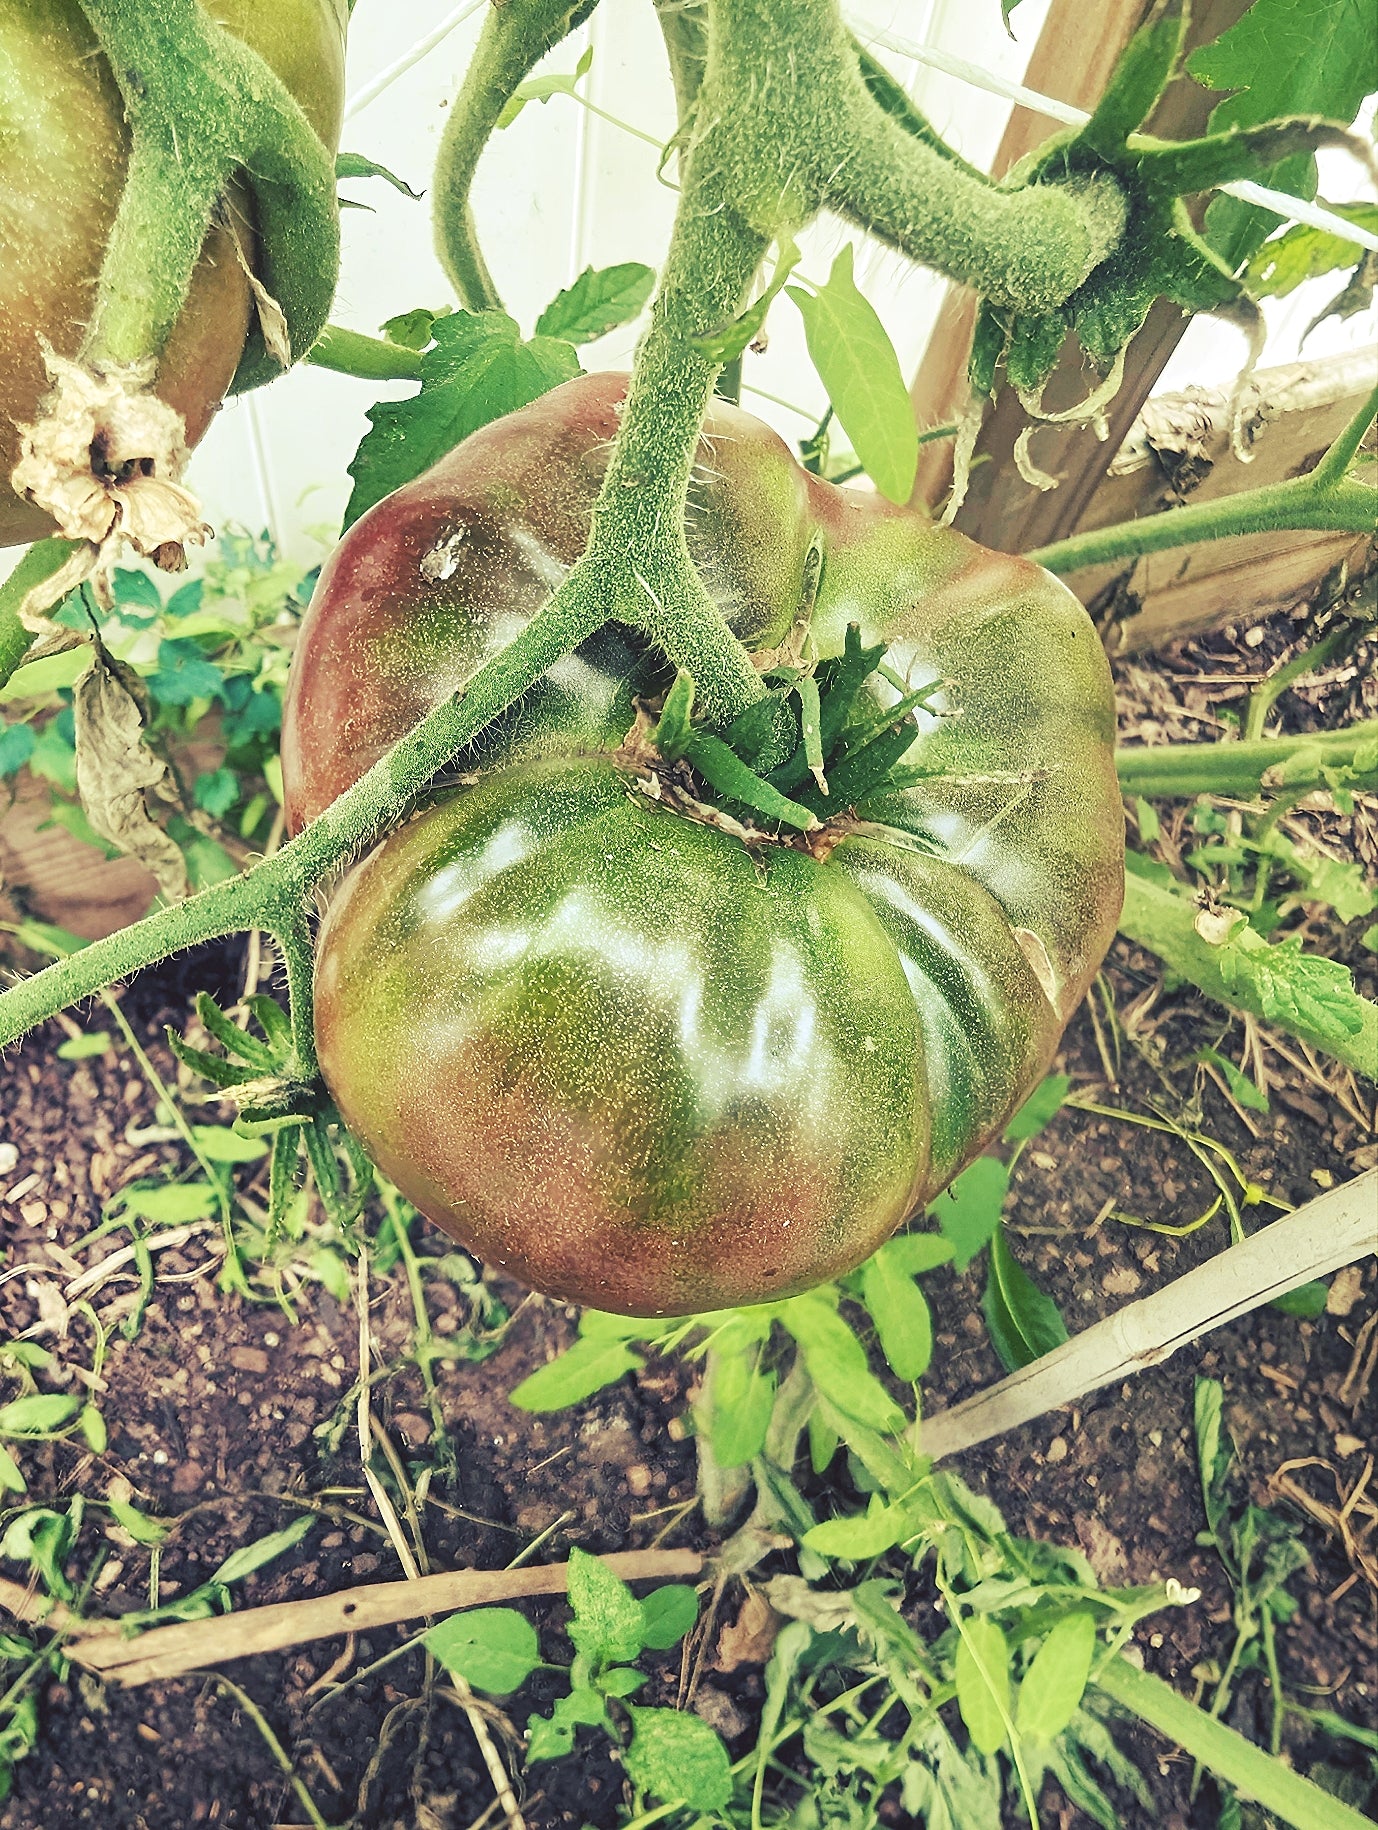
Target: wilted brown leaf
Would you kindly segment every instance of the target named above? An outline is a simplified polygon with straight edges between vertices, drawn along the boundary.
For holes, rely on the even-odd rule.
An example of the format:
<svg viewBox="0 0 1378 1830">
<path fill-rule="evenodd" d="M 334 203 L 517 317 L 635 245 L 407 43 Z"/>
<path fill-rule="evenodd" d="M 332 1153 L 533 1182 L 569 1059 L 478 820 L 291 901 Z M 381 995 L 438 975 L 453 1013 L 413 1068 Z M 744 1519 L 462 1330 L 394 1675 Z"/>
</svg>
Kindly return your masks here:
<svg viewBox="0 0 1378 1830">
<path fill-rule="evenodd" d="M 74 702 L 77 785 L 84 810 L 94 830 L 107 841 L 146 864 L 167 898 L 177 900 L 187 894 L 186 864 L 178 846 L 150 816 L 144 793 L 168 779 L 167 764 L 145 744 L 142 710 L 104 649 L 97 643 L 90 667 L 75 685 Z"/>
</svg>

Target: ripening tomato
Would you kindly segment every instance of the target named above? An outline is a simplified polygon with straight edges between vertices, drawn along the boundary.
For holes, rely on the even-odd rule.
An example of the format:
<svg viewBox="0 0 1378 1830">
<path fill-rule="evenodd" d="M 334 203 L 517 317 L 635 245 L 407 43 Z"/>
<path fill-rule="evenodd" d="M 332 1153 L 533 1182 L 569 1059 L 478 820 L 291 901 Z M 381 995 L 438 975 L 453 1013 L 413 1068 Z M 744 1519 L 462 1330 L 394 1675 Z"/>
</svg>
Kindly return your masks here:
<svg viewBox="0 0 1378 1830">
<path fill-rule="evenodd" d="M 47 514 L 15 497 L 7 484 L 18 455 L 17 424 L 31 423 L 48 385 L 40 340 L 75 359 L 92 306 L 106 241 L 119 201 L 130 140 L 119 91 L 77 0 L 0 0 L 0 546 L 41 538 L 53 529 Z M 184 309 L 157 371 L 157 392 L 184 416 L 189 445 L 199 440 L 235 374 L 250 323 L 251 295 L 227 229 L 211 228 Z M 210 0 L 206 11 L 260 53 L 290 89 L 327 146 L 337 145 L 343 102 L 345 0 Z M 254 254 L 253 206 L 247 190 L 237 183 L 228 198 L 247 256 Z"/>
<path fill-rule="evenodd" d="M 628 631 L 605 632 L 560 666 L 471 748 L 478 785 L 442 794 L 351 872 L 328 909 L 318 954 L 316 1027 L 323 1073 L 346 1120 L 419 1209 L 470 1247 L 553 1295 L 631 1313 L 679 1313 L 774 1299 L 855 1266 L 995 1136 L 1046 1069 L 1111 940 L 1122 897 L 1123 839 L 1109 673 L 1094 627 L 1068 590 L 1033 564 L 987 551 L 916 514 L 809 478 L 757 421 L 714 405 L 687 529 L 707 583 L 750 647 L 771 647 L 804 612 L 819 656 L 839 656 L 850 624 L 887 654 L 863 689 L 877 715 L 926 686 L 903 776 L 830 815 L 820 836 L 748 842 L 660 787 L 642 752 L 622 746 L 637 692 L 655 691 L 665 672 Z M 522 628 L 581 545 L 622 383 L 590 376 L 487 429 L 357 523 L 323 575 L 295 662 L 283 738 L 289 814 L 300 825 L 349 785 L 438 698 Z"/>
</svg>

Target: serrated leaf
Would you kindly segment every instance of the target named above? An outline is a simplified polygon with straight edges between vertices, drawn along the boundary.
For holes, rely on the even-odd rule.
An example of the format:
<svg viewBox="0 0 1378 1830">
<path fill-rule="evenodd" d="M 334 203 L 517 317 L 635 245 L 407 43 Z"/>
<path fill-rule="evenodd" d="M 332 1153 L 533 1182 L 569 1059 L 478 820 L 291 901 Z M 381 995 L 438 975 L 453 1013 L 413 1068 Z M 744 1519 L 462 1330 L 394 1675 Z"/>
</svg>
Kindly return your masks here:
<svg viewBox="0 0 1378 1830">
<path fill-rule="evenodd" d="M 434 344 L 421 355 L 421 391 L 403 400 L 380 402 L 368 411 L 371 424 L 348 469 L 355 483 L 343 521 L 346 528 L 379 500 L 424 471 L 476 429 L 527 404 L 582 371 L 572 345 L 546 336 L 523 342 L 516 322 L 500 310 L 477 313 L 457 312 L 433 321 Z"/>
<path fill-rule="evenodd" d="M 866 1514 L 839 1517 L 824 1521 L 807 1531 L 802 1540 L 804 1547 L 820 1555 L 856 1561 L 865 1561 L 881 1555 L 914 1534 L 918 1526 L 913 1510 L 901 1504 L 883 1502 L 873 1494 Z"/>
<path fill-rule="evenodd" d="M 1316 115 L 1349 123 L 1366 95 L 1378 88 L 1378 17 L 1373 8 L 1351 0 L 1255 0 L 1242 17 L 1211 44 L 1201 47 L 1187 60 L 1190 73 L 1209 89 L 1235 92 L 1213 110 L 1208 125 L 1213 134 L 1233 126 L 1251 126 L 1286 115 Z M 1230 196 L 1216 196 L 1206 212 L 1206 238 L 1232 270 L 1251 255 L 1278 223 L 1278 216 Z M 1315 195 L 1315 157 L 1305 153 L 1254 174 L 1259 181 L 1305 198 Z"/>
<path fill-rule="evenodd" d="M 634 1734 L 623 1758 L 626 1770 L 633 1783 L 654 1798 L 667 1803 L 679 1803 L 699 1811 L 715 1811 L 727 1804 L 732 1792 L 731 1764 L 725 1747 L 714 1729 L 698 1716 L 671 1709 L 654 1709 L 629 1705 Z"/>
<path fill-rule="evenodd" d="M 1217 958 L 1224 984 L 1231 993 L 1248 992 L 1257 1001 L 1264 1019 L 1303 1024 L 1321 1037 L 1335 1039 L 1358 1034 L 1363 1030 L 1363 1006 L 1353 987 L 1352 974 L 1341 962 L 1305 953 L 1297 935 L 1271 944 L 1245 924 L 1218 949 Z"/>
<path fill-rule="evenodd" d="M 629 262 L 602 269 L 587 268 L 544 309 L 535 326 L 536 336 L 561 338 L 576 346 L 586 344 L 635 319 L 647 303 L 655 284 L 655 270 L 641 263 Z"/>
<path fill-rule="evenodd" d="M 645 1620 L 641 1606 L 626 1584 L 602 1560 L 575 1547 L 570 1552 L 568 1571 L 568 1597 L 574 1617 L 568 1629 L 570 1638 L 582 1654 L 597 1664 L 624 1662 L 635 1658 L 644 1647 Z"/>
<path fill-rule="evenodd" d="M 587 1685 L 579 1685 L 557 1700 L 549 1717 L 532 1714 L 528 1719 L 527 1761 L 531 1762 L 561 1757 L 572 1751 L 576 1726 L 609 1727 L 609 1720 L 606 1705 L 602 1695 Z"/>
<path fill-rule="evenodd" d="M 959 1709 L 974 1745 L 983 1753 L 995 1754 L 1006 1742 L 1005 1720 L 1010 1716 L 1011 1695 L 1008 1646 L 999 1626 L 987 1616 L 971 1615 L 963 1621 L 955 1659 L 955 1679 Z"/>
<path fill-rule="evenodd" d="M 1340 269 L 1353 269 L 1359 262 L 1362 252 L 1354 243 L 1320 228 L 1296 223 L 1283 234 L 1264 243 L 1251 258 L 1242 278 L 1254 298 L 1286 296 L 1306 281 Z M 1328 205 L 1335 214 L 1372 233 L 1378 233 L 1378 203 Z"/>
<path fill-rule="evenodd" d="M 942 1232 L 954 1248 L 954 1269 L 963 1272 L 998 1229 L 1003 1204 L 1008 1188 L 1008 1171 L 1004 1163 L 993 1157 L 984 1156 L 976 1159 L 930 1206 L 928 1211 L 937 1219 Z"/>
<path fill-rule="evenodd" d="M 1056 1623 L 1040 1647 L 1021 1682 L 1015 1722 L 1021 1736 L 1034 1741 L 1051 1742 L 1068 1728 L 1079 1706 L 1086 1687 L 1096 1643 L 1095 1617 L 1088 1611 L 1078 1610 Z"/>
<path fill-rule="evenodd" d="M 509 1401 L 518 1408 L 532 1412 L 556 1411 L 576 1404 L 643 1365 L 645 1361 L 622 1340 L 580 1339 L 563 1355 L 532 1373 L 509 1394 Z"/>
<path fill-rule="evenodd" d="M 918 1379 L 927 1370 L 932 1354 L 932 1325 L 927 1301 L 903 1266 L 902 1256 L 883 1247 L 861 1268 L 861 1298 L 876 1325 L 878 1338 L 891 1369 L 899 1379 L 911 1382 Z"/>
<path fill-rule="evenodd" d="M 1011 1255 L 1001 1226 L 992 1237 L 987 1282 L 983 1298 L 983 1309 L 993 1344 L 1007 1371 L 1012 1372 L 1053 1350 L 1068 1339 L 1068 1332 L 1054 1301 L 1037 1287 Z"/>
<path fill-rule="evenodd" d="M 826 286 L 811 294 L 798 287 L 786 288 L 803 316 L 809 355 L 822 380 L 837 417 L 860 461 L 882 495 L 898 505 L 907 502 L 913 490 L 918 458 L 918 434 L 913 409 L 894 347 L 877 314 L 854 284 L 852 246 L 848 242 L 837 255 Z"/>
<path fill-rule="evenodd" d="M 1313 1280 L 1299 1286 L 1293 1290 L 1273 1299 L 1268 1306 L 1274 1311 L 1300 1318 L 1310 1319 L 1318 1317 L 1325 1312 L 1329 1286 L 1322 1280 Z"/>
<path fill-rule="evenodd" d="M 456 1613 L 427 1631 L 421 1641 L 446 1669 L 487 1694 L 502 1697 L 510 1696 L 541 1663 L 537 1632 L 520 1612 L 507 1608 L 486 1608 Z"/>
</svg>

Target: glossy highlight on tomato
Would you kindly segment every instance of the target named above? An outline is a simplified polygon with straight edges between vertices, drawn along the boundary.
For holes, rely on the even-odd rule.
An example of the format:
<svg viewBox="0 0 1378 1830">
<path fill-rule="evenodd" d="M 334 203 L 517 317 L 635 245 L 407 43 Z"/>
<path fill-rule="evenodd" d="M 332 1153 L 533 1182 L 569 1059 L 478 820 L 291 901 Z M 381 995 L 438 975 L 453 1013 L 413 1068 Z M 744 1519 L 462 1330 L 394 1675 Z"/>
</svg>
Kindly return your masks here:
<svg viewBox="0 0 1378 1830">
<path fill-rule="evenodd" d="M 53 530 L 48 514 L 13 496 L 8 479 L 18 457 L 18 425 L 31 423 L 48 385 L 41 340 L 69 359 L 77 356 L 93 302 L 106 242 L 119 202 L 130 142 L 121 95 L 77 0 L 0 0 L 0 546 L 42 538 Z M 233 378 L 250 324 L 252 297 L 228 228 L 212 226 L 181 315 L 159 366 L 155 390 L 184 418 L 189 446 L 199 441 Z M 336 146 L 343 104 L 345 0 L 209 0 L 207 13 L 259 52 L 289 88 L 326 144 Z M 244 245 L 253 254 L 254 212 L 248 189 L 236 183 L 227 200 Z"/>
<path fill-rule="evenodd" d="M 383 1168 L 436 1224 L 548 1294 L 633 1314 L 682 1313 L 774 1299 L 850 1269 L 947 1184 L 1003 1125 L 1045 1071 L 1112 937 L 1122 895 L 1123 840 L 1109 671 L 1092 623 L 1065 587 L 1030 563 L 987 551 L 916 514 L 806 476 L 773 433 L 734 409 L 715 405 L 706 425 L 687 530 L 709 586 L 750 647 L 777 644 L 811 593 L 810 633 L 820 658 L 842 653 L 849 623 L 888 654 L 866 685 L 871 713 L 926 685 L 905 779 L 831 815 L 821 840 L 750 843 L 663 794 L 643 751 L 623 745 L 637 696 L 664 686 L 664 668 L 628 630 L 608 629 L 559 666 L 461 759 L 478 785 L 445 790 L 354 869 L 328 909 L 318 950 L 316 1028 L 323 1072 L 342 1113 Z M 531 616 L 582 544 L 624 382 L 601 375 L 570 383 L 474 438 L 358 522 L 322 576 L 294 665 L 282 751 L 290 821 L 310 819 Z"/>
</svg>

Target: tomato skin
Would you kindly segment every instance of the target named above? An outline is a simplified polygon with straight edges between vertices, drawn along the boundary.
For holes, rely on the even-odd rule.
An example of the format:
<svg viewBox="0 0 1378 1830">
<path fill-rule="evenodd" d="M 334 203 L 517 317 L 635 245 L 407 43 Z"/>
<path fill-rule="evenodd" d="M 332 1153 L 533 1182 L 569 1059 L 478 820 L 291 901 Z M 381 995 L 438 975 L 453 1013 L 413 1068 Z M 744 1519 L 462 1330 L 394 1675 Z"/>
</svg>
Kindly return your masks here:
<svg viewBox="0 0 1378 1830">
<path fill-rule="evenodd" d="M 48 515 L 12 494 L 7 482 L 18 455 L 17 424 L 31 424 L 48 385 L 39 337 L 61 354 L 75 359 L 92 309 L 106 238 L 118 206 L 129 143 L 122 98 L 76 0 L 0 0 L 0 546 L 37 539 L 53 531 Z M 250 323 L 251 296 L 228 231 L 213 227 L 158 372 L 157 392 L 183 415 L 190 446 L 203 435 L 234 374 Z M 337 144 L 343 101 L 344 0 L 211 0 L 208 13 L 259 51 L 292 91 L 328 146 Z M 252 249 L 253 209 L 247 191 L 236 183 L 229 196 L 247 250 Z"/>
<path fill-rule="evenodd" d="M 583 550 L 625 389 L 625 375 L 600 374 L 578 378 L 468 438 L 426 473 L 369 510 L 349 531 L 324 568 L 301 633 L 284 708 L 282 759 L 288 833 L 299 831 L 529 621 Z M 807 479 L 777 436 L 752 416 L 716 401 L 707 415 L 685 528 L 699 572 L 735 632 L 753 648 L 782 639 L 799 602 L 810 538 Z M 652 686 L 658 668 L 631 634 L 611 624 L 550 673 L 461 759 L 463 766 L 576 745 L 615 748 L 633 720 L 632 692 Z"/>
<path fill-rule="evenodd" d="M 777 644 L 810 598 L 809 631 L 820 658 L 841 654 L 849 624 L 886 649 L 887 672 L 865 682 L 876 713 L 919 685 L 932 689 L 904 762 L 918 776 L 841 808 L 816 856 L 790 844 L 755 845 L 645 801 L 619 748 L 639 693 L 665 679 L 629 631 L 605 629 L 482 735 L 462 761 L 480 780 L 386 838 L 331 904 L 318 957 L 317 1030 L 323 1072 L 344 1117 L 420 1210 L 474 1250 L 551 1294 L 629 1313 L 678 1313 L 771 1300 L 854 1267 L 993 1139 L 1046 1071 L 1113 935 L 1123 890 L 1123 814 L 1113 762 L 1114 708 L 1109 669 L 1092 623 L 1068 589 L 1029 561 L 987 551 L 914 513 L 806 476 L 766 428 L 714 407 L 686 532 L 708 587 L 752 647 Z M 481 433 L 355 525 L 323 574 L 297 650 L 285 711 L 283 756 L 289 821 L 311 818 L 533 615 L 584 541 L 623 380 L 586 376 Z M 763 1016 L 772 936 L 797 948 L 820 1055 L 793 1068 L 767 1123 L 742 1098 L 716 1130 L 699 1123 L 708 1073 L 665 1016 L 675 962 L 688 960 L 721 1017 L 712 1069 L 745 1059 L 743 1035 L 772 1033 Z M 426 561 L 457 557 L 451 588 Z"/>
<path fill-rule="evenodd" d="M 326 1080 L 369 1153 L 426 1215 L 481 1256 L 557 1297 L 633 1314 L 682 1314 L 783 1297 L 850 1268 L 874 1251 L 909 1212 L 927 1179 L 927 1089 L 919 1024 L 895 947 L 843 873 L 788 847 L 755 858 L 734 837 L 656 807 L 609 758 L 549 759 L 495 772 L 398 831 L 354 872 L 328 910 L 316 968 L 316 1034 Z"/>
</svg>

